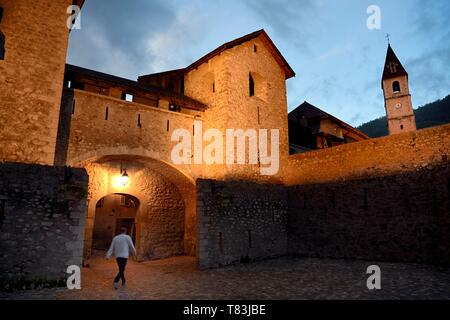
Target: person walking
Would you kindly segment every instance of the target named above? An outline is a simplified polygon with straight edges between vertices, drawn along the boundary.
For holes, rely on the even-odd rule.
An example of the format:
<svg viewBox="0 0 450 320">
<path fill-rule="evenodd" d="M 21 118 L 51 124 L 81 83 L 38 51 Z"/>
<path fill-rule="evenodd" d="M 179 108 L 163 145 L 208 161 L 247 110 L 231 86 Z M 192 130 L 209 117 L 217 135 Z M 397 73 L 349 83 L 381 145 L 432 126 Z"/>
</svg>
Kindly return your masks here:
<svg viewBox="0 0 450 320">
<path fill-rule="evenodd" d="M 108 261 L 113 254 L 116 258 L 119 271 L 117 275 L 114 280 L 114 289 L 118 289 L 120 278 L 122 281 L 122 287 L 125 287 L 126 282 L 125 275 L 125 270 L 128 259 L 131 251 L 131 255 L 136 256 L 136 251 L 131 238 L 127 233 L 127 229 L 123 226 L 120 230 L 121 233 L 113 238 L 111 245 L 107 253 L 106 258 Z"/>
</svg>

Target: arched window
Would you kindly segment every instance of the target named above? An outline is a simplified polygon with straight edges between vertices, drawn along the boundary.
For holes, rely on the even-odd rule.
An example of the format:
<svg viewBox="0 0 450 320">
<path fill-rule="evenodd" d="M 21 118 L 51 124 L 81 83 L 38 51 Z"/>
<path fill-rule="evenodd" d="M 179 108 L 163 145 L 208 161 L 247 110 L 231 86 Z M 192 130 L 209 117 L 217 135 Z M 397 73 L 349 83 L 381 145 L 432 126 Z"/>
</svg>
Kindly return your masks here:
<svg viewBox="0 0 450 320">
<path fill-rule="evenodd" d="M 393 92 L 396 93 L 400 92 L 400 85 L 398 81 L 394 81 L 392 85 L 393 89 Z"/>
<path fill-rule="evenodd" d="M 255 85 L 254 80 L 251 74 L 249 74 L 249 96 L 251 97 L 255 95 Z"/>
<path fill-rule="evenodd" d="M 5 54 L 5 37 L 1 30 L 0 31 L 0 60 L 4 60 Z M 4 8 L 0 7 L 0 24 L 1 24 L 3 13 L 3 9 Z"/>
</svg>

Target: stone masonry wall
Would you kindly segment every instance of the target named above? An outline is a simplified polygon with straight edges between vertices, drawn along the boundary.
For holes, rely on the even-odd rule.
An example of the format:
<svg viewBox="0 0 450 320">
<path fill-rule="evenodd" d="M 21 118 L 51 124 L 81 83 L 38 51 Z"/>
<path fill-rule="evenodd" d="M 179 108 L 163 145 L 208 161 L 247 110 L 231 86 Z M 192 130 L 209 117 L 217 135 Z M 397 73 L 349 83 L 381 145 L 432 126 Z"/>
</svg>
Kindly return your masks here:
<svg viewBox="0 0 450 320">
<path fill-rule="evenodd" d="M 13 281 L 21 278 L 27 280 L 59 280 L 65 278 L 67 266 L 72 265 L 81 266 L 82 262 L 84 227 L 88 179 L 85 170 L 24 164 L 5 163 L 0 165 L 0 261 L 0 280 Z"/>
<path fill-rule="evenodd" d="M 0 6 L 4 8 L 3 19 L 1 25 L 1 29 L 5 36 L 5 59 L 0 61 L 0 128 L 0 161 L 4 161 L 45 164 L 53 164 L 63 81 L 69 31 L 66 22 L 69 16 L 66 12 L 68 6 L 72 4 L 72 0 L 43 0 L 39 1 L 19 0 L 0 0 Z"/>
<path fill-rule="evenodd" d="M 443 125 L 411 132 L 357 142 L 326 149 L 303 153 L 292 156 L 282 166 L 284 181 L 287 185 L 295 185 L 312 184 L 351 180 L 356 179 L 364 179 L 371 177 L 389 176 L 414 171 L 421 167 L 432 167 L 450 159 L 450 125 Z"/>
<path fill-rule="evenodd" d="M 340 182 L 293 186 L 289 188 L 289 211 L 288 226 L 289 244 L 288 253 L 317 257 L 350 258 L 391 261 L 410 261 L 419 262 L 450 263 L 450 172 L 449 161 L 438 165 L 421 168 L 411 172 Z"/>
<path fill-rule="evenodd" d="M 188 115 L 174 112 L 91 93 L 85 91 L 65 89 L 63 99 L 63 109 L 71 113 L 70 125 L 63 130 L 71 130 L 68 135 L 69 141 L 67 147 L 67 163 L 75 165 L 84 158 L 91 156 L 116 154 L 113 151 L 122 150 L 126 154 L 147 156 L 171 163 L 171 151 L 175 144 L 171 140 L 172 131 L 182 128 L 192 132 L 195 117 Z M 137 123 L 140 114 L 140 127 Z M 104 154 L 99 153 L 104 149 Z"/>
<path fill-rule="evenodd" d="M 449 194 L 450 124 L 376 139 L 372 139 L 328 149 L 293 156 L 285 168 L 286 183 L 291 186 L 289 190 L 289 211 L 288 228 L 290 253 L 322 257 L 337 257 L 407 261 L 445 262 L 450 260 L 449 237 L 450 233 Z"/>
<path fill-rule="evenodd" d="M 188 73 L 185 77 L 185 94 L 208 105 L 207 109 L 202 116 L 204 123 L 204 129 L 214 128 L 223 131 L 224 138 L 226 129 L 256 129 L 279 130 L 279 149 L 281 161 L 288 156 L 288 141 L 286 81 L 284 72 L 259 37 L 225 51 Z M 202 178 L 222 180 L 244 180 L 273 182 L 278 183 L 281 179 L 281 175 L 265 176 L 260 174 L 260 166 L 247 164 L 229 166 L 222 164 L 215 164 L 204 166 Z M 255 96 L 249 97 L 249 76 L 251 72 L 255 83 Z M 255 45 L 258 51 L 253 50 Z"/>
<path fill-rule="evenodd" d="M 118 155 L 140 156 L 159 160 L 171 165 L 184 174 L 191 177 L 201 176 L 202 166 L 184 164 L 176 165 L 172 163 L 171 152 L 177 142 L 171 141 L 173 131 L 177 129 L 185 129 L 189 132 L 193 131 L 195 116 L 165 110 L 101 95 L 78 90 L 64 89 L 61 110 L 61 123 L 58 134 L 56 160 L 57 164 L 79 167 L 103 156 Z M 137 124 L 140 117 L 140 126 Z"/>
<path fill-rule="evenodd" d="M 248 262 L 254 260 L 282 255 L 286 253 L 287 247 L 287 193 L 283 186 L 240 181 L 232 181 L 224 182 L 198 179 L 197 184 L 198 201 L 197 206 L 198 218 L 198 250 L 197 255 L 200 268 L 206 268 L 217 267 L 238 262 Z"/>
<path fill-rule="evenodd" d="M 356 143 L 294 156 L 283 167 L 287 186 L 266 185 L 247 182 L 198 180 L 198 255 L 200 268 L 214 267 L 236 262 L 287 254 L 295 254 L 318 257 L 351 258 L 376 260 L 450 263 L 450 170 L 449 166 L 450 146 L 450 126 L 441 126 L 424 130 Z"/>
</svg>

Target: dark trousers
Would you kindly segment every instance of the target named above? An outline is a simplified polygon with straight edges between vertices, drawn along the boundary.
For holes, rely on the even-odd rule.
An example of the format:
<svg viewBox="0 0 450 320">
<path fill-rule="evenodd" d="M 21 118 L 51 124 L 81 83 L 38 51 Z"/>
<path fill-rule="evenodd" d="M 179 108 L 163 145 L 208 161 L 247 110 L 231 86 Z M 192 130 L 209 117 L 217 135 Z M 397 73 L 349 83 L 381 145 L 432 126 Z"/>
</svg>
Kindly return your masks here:
<svg viewBox="0 0 450 320">
<path fill-rule="evenodd" d="M 118 274 L 117 275 L 114 280 L 115 283 L 119 282 L 120 278 L 122 280 L 122 284 L 125 284 L 125 270 L 128 258 L 116 258 L 117 263 L 119 270 Z"/>
</svg>

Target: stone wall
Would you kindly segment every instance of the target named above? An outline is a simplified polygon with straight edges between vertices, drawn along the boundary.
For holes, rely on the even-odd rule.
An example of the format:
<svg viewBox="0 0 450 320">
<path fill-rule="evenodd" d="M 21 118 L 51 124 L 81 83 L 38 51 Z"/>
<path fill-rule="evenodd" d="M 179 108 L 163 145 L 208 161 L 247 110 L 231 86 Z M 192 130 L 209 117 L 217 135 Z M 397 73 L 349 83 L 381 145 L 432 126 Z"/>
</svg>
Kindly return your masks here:
<svg viewBox="0 0 450 320">
<path fill-rule="evenodd" d="M 174 130 L 181 128 L 192 132 L 195 118 L 192 116 L 126 101 L 110 97 L 78 90 L 64 89 L 61 112 L 70 118 L 61 129 L 61 137 L 69 138 L 64 151 L 64 144 L 59 151 L 67 154 L 60 156 L 60 159 L 66 159 L 68 164 L 77 166 L 81 161 L 104 155 L 114 155 L 118 154 L 146 156 L 171 163 L 171 150 L 177 144 L 171 141 L 171 137 Z"/>
<path fill-rule="evenodd" d="M 356 180 L 295 186 L 289 187 L 289 211 L 288 226 L 289 244 L 288 253 L 317 257 L 350 258 L 391 261 L 410 261 L 419 262 L 450 263 L 450 172 L 449 161 L 439 165 L 420 167 L 414 171 Z"/>
<path fill-rule="evenodd" d="M 1 29 L 5 36 L 5 59 L 0 61 L 0 128 L 0 161 L 5 161 L 47 164 L 53 164 L 63 81 L 69 31 L 66 22 L 69 16 L 66 12 L 68 6 L 72 4 L 72 0 L 46 0 L 31 2 L 27 0 L 0 0 L 0 6 L 4 8 L 3 19 L 1 25 Z"/>
<path fill-rule="evenodd" d="M 161 175 L 156 172 L 152 172 L 149 170 L 143 170 L 141 177 L 135 177 L 141 181 L 141 192 L 145 197 L 142 202 L 142 207 L 138 214 L 140 247 L 140 258 L 145 260 L 152 259 L 159 259 L 183 254 L 184 250 L 184 234 L 185 206 L 181 197 L 176 187 Z"/>
<path fill-rule="evenodd" d="M 81 266 L 82 260 L 84 228 L 88 179 L 85 170 L 35 165 L 5 163 L 0 165 L 0 279 L 12 281 L 21 278 L 28 280 L 57 280 L 65 278 L 67 266 L 72 265 Z"/>
<path fill-rule="evenodd" d="M 275 185 L 238 181 L 223 182 L 210 180 L 197 180 L 198 207 L 198 248 L 197 255 L 200 268 L 208 268 L 221 266 L 238 262 L 247 262 L 259 259 L 278 256 L 285 254 L 287 249 L 287 194 L 284 187 Z"/>
<path fill-rule="evenodd" d="M 442 126 L 408 133 L 370 140 L 294 156 L 286 165 L 284 173 L 288 186 L 279 186 L 271 184 L 258 184 L 249 182 L 198 180 L 198 255 L 200 267 L 214 267 L 236 262 L 287 254 L 295 254 L 318 257 L 351 258 L 376 260 L 450 263 L 450 126 Z"/>
<path fill-rule="evenodd" d="M 289 213 L 288 228 L 290 253 L 322 257 L 340 257 L 400 261 L 444 262 L 450 259 L 449 232 L 450 217 L 449 190 L 450 126 L 446 125 L 379 138 L 293 156 L 284 169 L 287 184 L 292 186 L 289 190 Z"/>
<path fill-rule="evenodd" d="M 286 83 L 286 75 L 260 38 L 256 38 L 229 49 L 214 57 L 185 75 L 185 94 L 208 105 L 208 109 L 202 115 L 205 129 L 214 128 L 221 130 L 225 136 L 225 129 L 253 129 L 257 131 L 261 129 L 279 129 L 279 149 L 281 161 L 288 156 L 288 137 Z M 281 174 L 270 176 L 261 175 L 260 166 L 248 164 L 248 159 L 245 165 L 231 165 L 215 164 L 204 166 L 202 178 L 222 180 L 244 180 L 273 182 L 278 183 L 281 178 Z M 249 96 L 249 76 L 251 72 L 255 82 L 255 96 Z M 258 51 L 253 50 L 255 45 Z"/>
<path fill-rule="evenodd" d="M 323 183 L 341 181 L 346 181 L 354 179 L 364 179 L 371 177 L 389 176 L 409 172 L 413 172 L 420 167 L 432 167 L 450 159 L 450 125 L 443 125 L 411 132 L 357 142 L 327 149 L 294 155 L 282 166 L 284 181 L 287 185 L 297 185 Z"/>
</svg>

